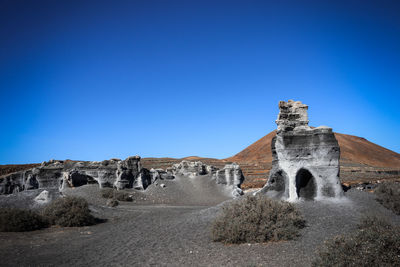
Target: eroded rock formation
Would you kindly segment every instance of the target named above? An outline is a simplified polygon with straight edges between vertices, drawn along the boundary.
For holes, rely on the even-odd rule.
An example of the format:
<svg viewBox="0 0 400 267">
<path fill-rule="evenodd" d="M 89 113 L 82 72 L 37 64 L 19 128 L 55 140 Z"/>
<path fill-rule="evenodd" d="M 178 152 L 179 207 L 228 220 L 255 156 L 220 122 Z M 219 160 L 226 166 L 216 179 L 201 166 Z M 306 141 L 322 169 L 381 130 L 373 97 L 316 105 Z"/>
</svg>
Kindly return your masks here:
<svg viewBox="0 0 400 267">
<path fill-rule="evenodd" d="M 299 199 L 320 199 L 324 197 L 336 197 L 342 195 L 342 190 L 339 179 L 339 163 L 340 151 L 338 143 L 330 127 L 322 126 L 313 129 L 308 124 L 309 122 L 307 112 L 308 106 L 298 101 L 289 100 L 288 102 L 281 101 L 279 104 L 280 112 L 276 121 L 277 125 L 277 135 L 273 139 L 271 145 L 273 158 L 271 171 L 267 183 L 261 191 L 273 197 L 285 199 L 292 201 Z"/>
<path fill-rule="evenodd" d="M 133 189 L 144 190 L 157 180 L 174 180 L 176 175 L 191 177 L 195 177 L 201 175 L 210 175 L 210 179 L 215 179 L 217 184 L 222 184 L 232 188 L 233 197 L 243 194 L 240 186 L 245 178 L 238 164 L 230 164 L 221 169 L 199 162 L 183 161 L 165 170 L 161 169 L 153 169 L 149 170 L 142 167 L 139 156 L 133 156 L 124 160 L 116 159 L 106 160 L 99 162 L 94 161 L 88 162 L 65 161 L 51 160 L 47 162 L 43 162 L 41 166 L 7 175 L 0 179 L 0 194 L 10 194 L 25 190 L 40 189 L 58 189 L 61 191 L 66 188 L 73 188 L 88 184 L 98 184 L 100 188 L 107 187 L 113 187 L 119 190 L 133 188 Z"/>
<path fill-rule="evenodd" d="M 232 188 L 232 195 L 236 197 L 244 194 L 240 187 L 244 180 L 244 177 L 239 165 L 235 163 L 225 165 L 221 170 L 213 166 L 205 164 L 199 161 L 193 162 L 185 160 L 177 164 L 174 164 L 172 168 L 172 173 L 175 175 L 182 175 L 186 176 L 193 177 L 204 175 L 209 175 L 213 179 L 215 179 L 217 184 L 222 184 Z"/>
<path fill-rule="evenodd" d="M 141 168 L 139 156 L 133 156 L 123 160 L 116 159 L 106 160 L 99 162 L 93 161 L 87 162 L 63 161 L 51 160 L 47 162 L 43 162 L 41 166 L 7 175 L 0 180 L 0 193 L 4 194 L 8 194 L 24 190 L 37 189 L 41 188 L 50 189 L 81 186 L 86 184 L 97 183 L 101 187 L 114 187 L 118 189 L 130 188 L 145 189 L 153 181 L 150 173 L 147 169 Z"/>
</svg>

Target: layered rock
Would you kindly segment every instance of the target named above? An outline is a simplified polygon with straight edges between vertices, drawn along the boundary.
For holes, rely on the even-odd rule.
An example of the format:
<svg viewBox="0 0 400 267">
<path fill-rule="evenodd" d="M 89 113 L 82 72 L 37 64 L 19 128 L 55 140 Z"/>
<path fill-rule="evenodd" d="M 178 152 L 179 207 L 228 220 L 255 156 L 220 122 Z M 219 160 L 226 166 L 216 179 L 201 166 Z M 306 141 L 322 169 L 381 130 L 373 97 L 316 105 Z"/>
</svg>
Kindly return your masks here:
<svg viewBox="0 0 400 267">
<path fill-rule="evenodd" d="M 89 162 L 61 161 L 51 160 L 47 162 L 43 162 L 40 167 L 33 168 L 28 170 L 18 172 L 5 176 L 0 181 L 0 193 L 4 194 L 8 194 L 24 190 L 37 189 L 43 188 L 50 189 L 70 187 L 76 187 L 87 184 L 96 183 L 101 187 L 114 187 L 118 189 L 130 188 L 145 189 L 151 184 L 154 179 L 148 170 L 141 167 L 139 155 L 122 160 L 115 159 L 98 162 L 93 161 Z"/>
<path fill-rule="evenodd" d="M 124 160 L 116 159 L 106 160 L 99 162 L 92 161 L 90 162 L 63 161 L 51 160 L 47 162 L 43 162 L 41 166 L 7 175 L 0 179 L 0 194 L 9 194 L 25 190 L 38 189 L 58 189 L 61 191 L 66 188 L 73 188 L 88 184 L 98 184 L 100 188 L 107 187 L 113 187 L 119 190 L 133 188 L 133 189 L 144 190 L 157 180 L 174 180 L 176 175 L 182 176 L 193 177 L 205 175 L 209 175 L 211 179 L 215 179 L 217 184 L 222 184 L 232 189 L 232 195 L 237 196 L 243 194 L 240 186 L 245 178 L 238 164 L 229 164 L 221 169 L 199 162 L 183 161 L 165 170 L 161 169 L 153 169 L 149 170 L 142 167 L 139 156 L 133 156 Z"/>
<path fill-rule="evenodd" d="M 240 187 L 244 180 L 244 176 L 241 169 L 239 165 L 235 163 L 231 163 L 233 164 L 228 164 L 222 169 L 214 171 L 216 172 L 212 175 L 216 178 L 217 184 L 225 184 L 223 185 L 231 186 L 233 189 L 232 193 L 234 196 L 238 196 L 243 194 L 243 192 Z"/>
<path fill-rule="evenodd" d="M 271 145 L 273 158 L 271 171 L 267 183 L 261 191 L 271 196 L 293 201 L 300 198 L 305 199 L 320 199 L 324 197 L 335 197 L 343 195 L 339 179 L 339 165 L 340 151 L 338 143 L 330 127 L 323 126 L 312 128 L 308 126 L 307 106 L 298 101 L 289 100 L 288 102 L 281 101 L 279 104 L 280 112 L 276 121 L 277 125 L 277 134 L 273 139 Z"/>
<path fill-rule="evenodd" d="M 171 169 L 172 172 L 175 176 L 176 174 L 180 175 L 195 176 L 208 174 L 207 167 L 208 166 L 199 161 L 194 161 L 196 162 L 184 160 L 178 164 L 174 164 Z"/>
<path fill-rule="evenodd" d="M 177 164 L 174 164 L 171 170 L 174 175 L 179 175 L 193 177 L 205 175 L 209 175 L 211 179 L 215 179 L 217 184 L 222 184 L 227 186 L 232 189 L 232 195 L 236 197 L 244 194 L 240 187 L 244 180 L 244 177 L 239 165 L 235 163 L 226 165 L 221 170 L 213 166 L 205 164 L 199 161 L 194 162 L 185 160 Z"/>
</svg>

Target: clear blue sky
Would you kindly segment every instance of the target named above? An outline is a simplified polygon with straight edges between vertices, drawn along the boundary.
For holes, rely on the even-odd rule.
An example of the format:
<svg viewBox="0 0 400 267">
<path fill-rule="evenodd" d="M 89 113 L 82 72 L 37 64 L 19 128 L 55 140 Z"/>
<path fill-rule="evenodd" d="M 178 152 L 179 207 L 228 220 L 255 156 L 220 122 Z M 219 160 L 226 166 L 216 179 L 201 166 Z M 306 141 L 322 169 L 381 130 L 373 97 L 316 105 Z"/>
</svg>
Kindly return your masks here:
<svg viewBox="0 0 400 267">
<path fill-rule="evenodd" d="M 311 126 L 328 125 L 338 132 L 360 136 L 396 152 L 400 152 L 400 1 L 243 1 L 148 1 L 40 1 L 0 0 L 0 164 L 40 162 L 51 159 L 101 160 L 115 157 L 122 158 L 136 154 L 146 157 L 181 157 L 193 155 L 220 158 L 232 156 L 274 129 L 279 100 L 300 100 L 309 105 L 309 117 Z"/>
</svg>

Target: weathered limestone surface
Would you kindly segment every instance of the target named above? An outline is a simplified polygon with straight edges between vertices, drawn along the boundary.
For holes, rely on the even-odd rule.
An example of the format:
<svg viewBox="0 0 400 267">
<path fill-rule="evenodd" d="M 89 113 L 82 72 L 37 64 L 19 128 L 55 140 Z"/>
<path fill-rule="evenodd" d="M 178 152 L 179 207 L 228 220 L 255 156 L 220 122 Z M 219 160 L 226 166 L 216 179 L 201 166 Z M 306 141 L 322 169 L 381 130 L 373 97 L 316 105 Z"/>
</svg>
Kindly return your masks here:
<svg viewBox="0 0 400 267">
<path fill-rule="evenodd" d="M 267 183 L 260 192 L 275 197 L 293 201 L 300 199 L 320 199 L 326 197 L 337 197 L 342 195 L 342 190 L 339 179 L 339 166 L 340 148 L 331 128 L 324 126 L 313 128 L 308 126 L 307 106 L 298 101 L 289 100 L 288 102 L 281 101 L 279 104 L 280 112 L 276 121 L 277 125 L 277 134 L 272 141 L 271 145 L 273 158 L 272 167 Z"/>
</svg>

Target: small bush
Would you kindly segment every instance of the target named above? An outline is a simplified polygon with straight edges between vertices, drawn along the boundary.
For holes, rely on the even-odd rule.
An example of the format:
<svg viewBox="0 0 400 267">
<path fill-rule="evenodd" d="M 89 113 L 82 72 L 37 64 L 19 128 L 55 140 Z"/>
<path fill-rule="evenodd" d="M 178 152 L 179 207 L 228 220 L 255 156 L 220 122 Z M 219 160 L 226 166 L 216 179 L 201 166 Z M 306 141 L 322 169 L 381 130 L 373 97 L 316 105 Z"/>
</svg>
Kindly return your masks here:
<svg viewBox="0 0 400 267">
<path fill-rule="evenodd" d="M 330 240 L 326 241 L 324 245 L 318 250 L 318 257 L 313 261 L 313 266 L 400 266 L 400 227 L 391 225 L 391 224 L 377 217 L 368 217 L 363 219 L 357 231 L 347 235 L 338 236 Z"/>
<path fill-rule="evenodd" d="M 103 188 L 102 190 L 101 188 L 101 193 L 102 197 L 107 199 L 115 197 L 114 196 L 114 192 L 115 190 L 111 188 Z"/>
<path fill-rule="evenodd" d="M 125 192 L 116 191 L 115 194 L 115 199 L 119 200 L 120 201 L 124 201 L 129 202 L 133 201 L 132 197 L 129 193 Z"/>
<path fill-rule="evenodd" d="M 43 213 L 45 217 L 52 224 L 66 227 L 91 225 L 95 224 L 96 220 L 90 213 L 87 201 L 84 198 L 72 197 L 69 196 L 64 198 L 60 198 L 54 201 L 48 206 L 44 209 Z"/>
<path fill-rule="evenodd" d="M 119 205 L 119 201 L 114 199 L 108 199 L 106 205 L 110 207 L 115 207 Z"/>
<path fill-rule="evenodd" d="M 128 193 L 123 191 L 119 191 L 111 188 L 105 188 L 101 190 L 101 194 L 103 198 L 109 199 L 113 198 L 119 201 L 124 201 L 129 202 L 133 201 L 131 194 Z"/>
<path fill-rule="evenodd" d="M 223 207 L 222 212 L 213 223 L 212 228 L 212 237 L 214 241 L 218 241 L 226 243 L 260 242 L 284 240 L 290 240 L 299 235 L 299 230 L 305 226 L 305 222 L 299 211 L 291 203 L 280 201 L 270 199 L 264 196 L 249 196 L 247 197 L 227 204 Z"/>
<path fill-rule="evenodd" d="M 0 208 L 0 231 L 5 232 L 16 232 L 37 230 L 48 226 L 46 220 L 41 216 L 35 212 L 29 210 L 25 210 L 6 208 Z"/>
<path fill-rule="evenodd" d="M 395 214 L 400 215 L 400 183 L 388 182 L 387 183 L 383 183 L 378 186 L 374 191 L 377 197 L 376 198 L 377 201 L 382 204 L 385 208 L 389 209 L 395 213 Z"/>
</svg>

